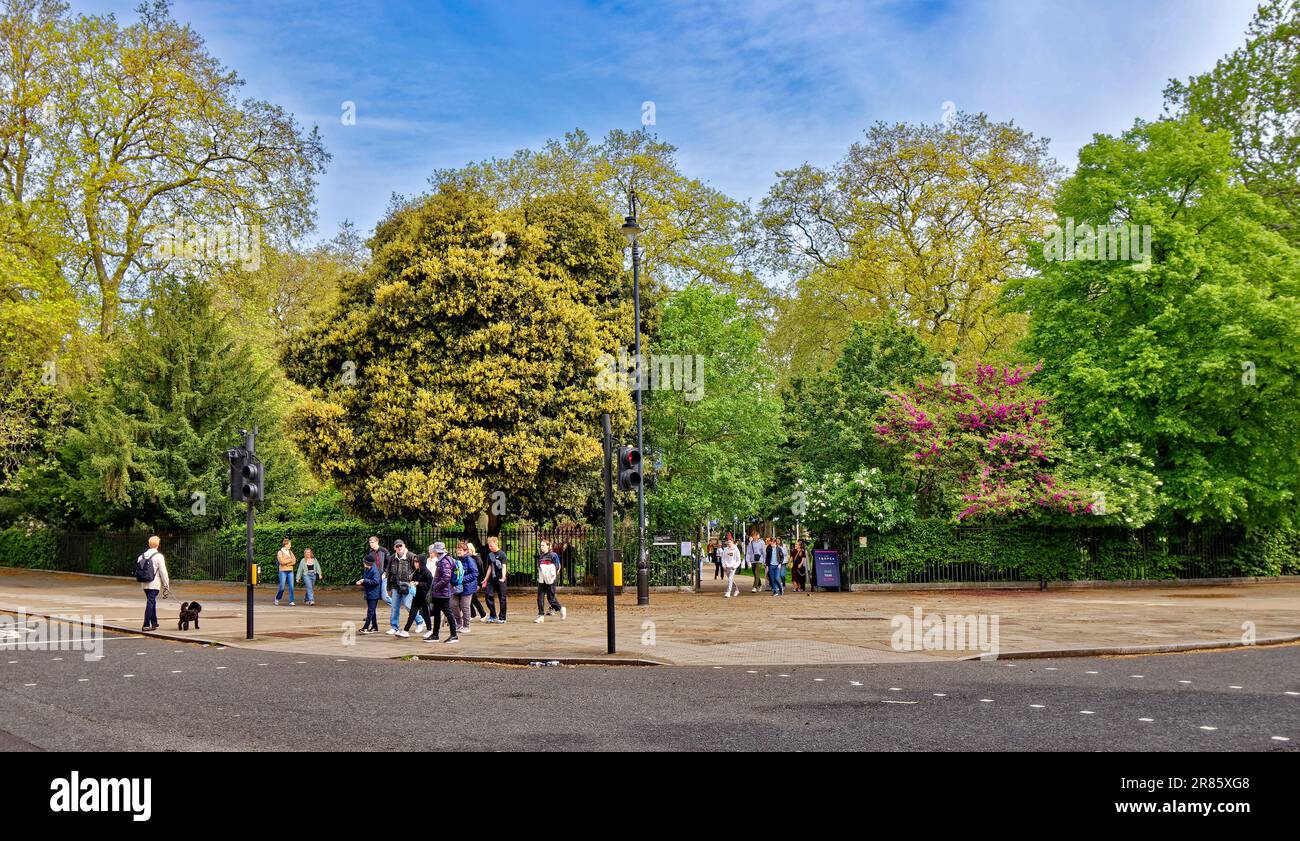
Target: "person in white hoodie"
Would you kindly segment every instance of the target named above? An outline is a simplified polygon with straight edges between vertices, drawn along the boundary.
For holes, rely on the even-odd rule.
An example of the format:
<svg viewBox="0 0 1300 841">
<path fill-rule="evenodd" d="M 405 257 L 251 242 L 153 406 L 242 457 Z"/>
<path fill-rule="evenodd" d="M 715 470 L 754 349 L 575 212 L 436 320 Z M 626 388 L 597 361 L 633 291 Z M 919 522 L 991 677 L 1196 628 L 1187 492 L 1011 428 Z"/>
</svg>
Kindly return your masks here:
<svg viewBox="0 0 1300 841">
<path fill-rule="evenodd" d="M 170 582 L 163 554 L 159 550 L 161 539 L 157 536 L 151 536 L 148 541 L 148 548 L 136 561 L 136 576 L 141 585 L 146 597 L 146 606 L 142 631 L 156 630 L 159 626 L 157 615 L 156 602 L 160 592 L 163 598 L 168 598 L 170 593 Z M 151 566 L 153 573 L 152 577 L 147 577 L 147 571 Z"/>
<path fill-rule="evenodd" d="M 740 589 L 735 580 L 735 575 L 742 562 L 740 549 L 736 546 L 734 538 L 728 537 L 726 543 L 719 550 L 721 564 L 725 573 L 725 580 L 726 586 L 724 597 L 729 598 L 740 593 Z"/>
</svg>

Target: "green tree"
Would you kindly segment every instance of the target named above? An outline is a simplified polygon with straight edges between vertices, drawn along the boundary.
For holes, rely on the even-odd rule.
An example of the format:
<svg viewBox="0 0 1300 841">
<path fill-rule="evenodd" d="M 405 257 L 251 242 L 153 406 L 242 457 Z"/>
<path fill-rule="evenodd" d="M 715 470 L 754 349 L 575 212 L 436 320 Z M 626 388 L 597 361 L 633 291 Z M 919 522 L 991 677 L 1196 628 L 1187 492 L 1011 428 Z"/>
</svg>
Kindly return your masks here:
<svg viewBox="0 0 1300 841">
<path fill-rule="evenodd" d="M 101 381 L 78 390 L 77 416 L 58 453 L 57 463 L 37 470 L 26 483 L 22 498 L 31 515 L 73 526 L 204 528 L 227 523 L 235 514 L 235 505 L 227 500 L 228 468 L 221 453 L 239 443 L 240 428 L 260 426 L 258 453 L 266 466 L 269 508 L 291 507 L 302 492 L 305 477 L 301 463 L 281 431 L 275 371 L 257 364 L 233 337 L 224 319 L 213 311 L 213 292 L 206 284 L 167 278 L 159 283 L 153 305 L 129 322 L 121 347 L 106 359 Z"/>
<path fill-rule="evenodd" d="M 1026 350 L 1047 362 L 1042 379 L 1084 445 L 1102 452 L 1124 451 L 1135 443 L 1162 480 L 1161 507 L 1178 517 L 1253 525 L 1292 520 L 1300 482 L 1300 255 L 1273 228 L 1280 215 L 1241 183 L 1239 161 L 1232 155 L 1230 137 L 1191 118 L 1141 123 L 1119 137 L 1100 136 L 1080 151 L 1078 171 L 1062 187 L 1056 203 L 1061 216 L 1076 220 L 1076 237 L 1085 238 L 1083 225 L 1148 225 L 1149 264 L 1097 259 L 1058 260 L 1054 249 L 1032 249 L 1040 275 L 1013 292 L 1013 298 L 1032 315 Z"/>
<path fill-rule="evenodd" d="M 657 367 L 658 388 L 650 394 L 646 407 L 645 443 L 663 465 L 647 506 L 655 528 L 691 529 L 713 519 L 728 521 L 735 515 L 746 519 L 759 513 L 763 490 L 769 485 L 782 440 L 780 402 L 773 388 L 773 375 L 762 351 L 763 329 L 755 318 L 745 313 L 734 295 L 714 291 L 704 284 L 694 284 L 672 294 L 665 304 L 659 338 L 647 363 Z M 669 370 L 682 370 L 681 388 L 671 387 Z"/>
<path fill-rule="evenodd" d="M 983 115 L 959 114 L 953 122 L 930 125 L 875 124 L 830 171 L 808 165 L 783 172 L 761 205 L 760 215 L 771 259 L 795 278 L 793 298 L 783 303 L 772 349 L 788 361 L 791 377 L 829 366 L 836 357 L 854 320 L 871 320 L 897 312 L 938 352 L 953 360 L 989 359 L 1008 352 L 1024 332 L 1024 316 L 1003 313 L 998 305 L 1003 284 L 1026 273 L 1023 237 L 1040 231 L 1049 214 L 1051 190 L 1059 171 L 1047 154 L 1047 142 L 1009 123 L 995 123 Z"/>
<path fill-rule="evenodd" d="M 284 109 L 264 101 L 237 99 L 241 80 L 208 53 L 199 35 L 172 18 L 165 0 L 141 4 L 137 21 L 123 26 L 112 16 L 69 16 L 63 4 L 30 0 L 8 0 L 0 24 L 8 57 L 0 63 L 0 112 L 11 119 L 0 132 L 0 183 L 25 224 L 48 219 L 56 223 L 66 248 L 58 257 L 62 272 L 94 303 L 99 333 L 109 337 L 116 327 L 123 301 L 147 293 L 147 278 L 173 260 L 158 244 L 182 223 L 191 234 L 236 225 L 254 238 L 299 235 L 312 227 L 315 178 L 329 158 L 315 130 L 306 133 Z"/>
<path fill-rule="evenodd" d="M 1165 92 L 1167 107 L 1179 115 L 1193 114 L 1210 127 L 1229 132 L 1235 152 L 1242 162 L 1241 171 L 1245 184 L 1285 213 L 1272 224 L 1295 246 L 1300 247 L 1300 55 L 1300 0 L 1269 0 L 1260 5 L 1248 29 L 1246 44 L 1217 63 L 1214 69 L 1185 81 L 1171 81 Z"/>
<path fill-rule="evenodd" d="M 631 333 L 630 309 L 624 309 L 621 239 L 604 210 L 590 200 L 570 195 L 541 197 L 504 210 L 481 194 L 445 185 L 428 198 L 406 203 L 380 225 L 372 242 L 373 263 L 363 275 L 344 285 L 337 306 L 323 321 L 292 336 L 284 360 L 291 378 L 312 392 L 291 418 L 293 435 L 317 475 L 332 482 L 352 511 L 367 517 L 470 521 L 488 510 L 492 532 L 504 516 L 543 518 L 582 511 L 599 474 L 601 447 L 599 415 L 608 410 L 620 430 L 627 429 L 631 406 L 625 393 L 595 388 L 596 358 L 626 345 Z"/>
</svg>

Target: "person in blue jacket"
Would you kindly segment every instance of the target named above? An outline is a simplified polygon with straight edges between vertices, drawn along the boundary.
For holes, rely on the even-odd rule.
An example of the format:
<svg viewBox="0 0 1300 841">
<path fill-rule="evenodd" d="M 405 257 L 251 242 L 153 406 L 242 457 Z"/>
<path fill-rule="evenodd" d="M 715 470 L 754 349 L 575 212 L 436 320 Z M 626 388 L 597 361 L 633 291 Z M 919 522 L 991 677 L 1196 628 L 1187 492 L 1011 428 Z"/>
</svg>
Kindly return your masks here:
<svg viewBox="0 0 1300 841">
<path fill-rule="evenodd" d="M 371 556 L 367 555 L 365 559 L 365 571 L 363 577 L 355 583 L 359 586 L 364 586 L 364 593 L 367 604 L 367 612 L 365 620 L 359 634 L 378 633 L 376 608 L 381 597 L 382 577 Z"/>
<path fill-rule="evenodd" d="M 478 588 L 479 578 L 478 560 L 469 550 L 469 544 L 465 541 L 459 541 L 456 546 L 455 553 L 463 568 L 463 574 L 461 591 L 452 597 L 452 612 L 457 621 L 459 633 L 470 633 L 470 625 L 472 617 L 472 600 Z"/>
</svg>

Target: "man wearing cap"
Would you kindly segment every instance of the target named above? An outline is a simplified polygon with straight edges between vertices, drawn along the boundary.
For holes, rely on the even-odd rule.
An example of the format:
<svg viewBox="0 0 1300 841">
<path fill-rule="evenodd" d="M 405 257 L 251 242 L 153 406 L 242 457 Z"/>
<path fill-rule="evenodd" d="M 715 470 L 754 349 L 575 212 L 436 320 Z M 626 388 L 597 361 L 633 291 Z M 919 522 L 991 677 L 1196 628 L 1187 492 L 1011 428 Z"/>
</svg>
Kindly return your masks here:
<svg viewBox="0 0 1300 841">
<path fill-rule="evenodd" d="M 410 636 L 400 627 L 401 611 L 403 606 L 410 612 L 414 596 L 414 587 L 410 584 L 414 570 L 411 557 L 402 539 L 394 541 L 394 552 L 390 557 L 384 570 L 384 574 L 390 605 L 390 628 L 387 634 L 402 637 Z M 422 632 L 423 622 L 421 616 L 417 621 L 417 634 Z"/>
</svg>

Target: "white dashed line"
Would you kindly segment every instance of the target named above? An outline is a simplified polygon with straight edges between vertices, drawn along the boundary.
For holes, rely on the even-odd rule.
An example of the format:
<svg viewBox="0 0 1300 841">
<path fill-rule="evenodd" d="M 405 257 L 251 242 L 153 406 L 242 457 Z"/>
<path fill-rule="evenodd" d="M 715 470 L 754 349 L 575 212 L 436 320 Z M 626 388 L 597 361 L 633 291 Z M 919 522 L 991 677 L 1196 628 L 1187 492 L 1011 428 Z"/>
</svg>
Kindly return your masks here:
<svg viewBox="0 0 1300 841">
<path fill-rule="evenodd" d="M 1189 680 L 1179 680 L 1178 682 L 1181 684 L 1189 684 L 1192 682 Z"/>
<path fill-rule="evenodd" d="M 826 678 L 813 678 L 814 682 L 824 682 Z"/>
<path fill-rule="evenodd" d="M 77 682 L 87 682 L 90 680 L 87 678 L 82 678 L 77 680 L 79 681 Z"/>
<path fill-rule="evenodd" d="M 1276 741 L 1290 741 L 1289 737 L 1279 736 L 1270 736 L 1271 740 Z"/>
<path fill-rule="evenodd" d="M 932 693 L 934 697 L 947 697 L 945 693 Z"/>
<path fill-rule="evenodd" d="M 219 666 L 215 668 L 217 669 L 215 670 L 223 670 L 229 668 L 225 666 Z"/>
<path fill-rule="evenodd" d="M 23 685 L 26 687 L 34 687 L 38 684 L 34 683 L 28 683 Z"/>
<path fill-rule="evenodd" d="M 1132 678 L 1140 679 L 1144 677 L 1143 675 L 1130 675 L 1131 679 Z"/>
<path fill-rule="evenodd" d="M 1230 685 L 1229 688 L 1232 689 L 1242 689 L 1243 687 L 1239 685 Z"/>
<path fill-rule="evenodd" d="M 1141 722 L 1145 722 L 1149 723 L 1154 721 L 1154 719 L 1150 718 L 1146 718 L 1145 717 L 1137 719 Z"/>
<path fill-rule="evenodd" d="M 889 687 L 889 691 L 902 691 L 902 689 L 898 687 Z"/>
<path fill-rule="evenodd" d="M 1207 726 L 1203 725 L 1198 728 L 1205 731 L 1214 731 L 1219 728 L 1212 726 Z"/>
<path fill-rule="evenodd" d="M 788 674 L 780 674 L 777 676 L 784 678 L 788 678 L 791 676 Z"/>
<path fill-rule="evenodd" d="M 148 652 L 137 652 L 136 655 L 138 656 L 142 656 L 146 654 Z"/>
<path fill-rule="evenodd" d="M 124 674 L 123 677 L 126 678 L 132 678 L 136 676 L 133 674 Z"/>
<path fill-rule="evenodd" d="M 1041 709 L 1045 708 L 1045 705 L 1039 704 L 1030 704 L 1029 707 L 1032 708 L 1037 709 Z"/>
<path fill-rule="evenodd" d="M 1095 675 L 1100 673 L 1097 671 L 1087 671 L 1086 674 L 1088 674 Z"/>
<path fill-rule="evenodd" d="M 720 670 L 724 667 L 718 666 L 713 666 L 712 668 L 716 670 Z M 297 662 L 301 662 L 303 661 L 299 661 Z"/>
<path fill-rule="evenodd" d="M 1044 670 L 1051 671 L 1055 671 L 1059 669 L 1056 667 L 1046 667 L 1046 669 Z"/>
<path fill-rule="evenodd" d="M 259 663 L 256 665 L 261 666 L 267 666 L 270 664 L 266 663 Z"/>
<path fill-rule="evenodd" d="M 1085 715 L 1091 715 L 1095 714 L 1094 711 L 1088 710 L 1082 710 L 1081 709 L 1080 714 Z"/>
<path fill-rule="evenodd" d="M 993 699 L 979 699 L 981 703 L 993 703 Z"/>
<path fill-rule="evenodd" d="M 864 685 L 860 682 L 856 681 L 850 681 L 851 686 L 860 687 Z"/>
<path fill-rule="evenodd" d="M 1284 695 L 1285 694 L 1291 696 L 1300 696 L 1300 692 L 1292 691 L 1285 691 Z"/>
<path fill-rule="evenodd" d="M 177 674 L 182 673 L 182 670 L 172 670 L 171 673 L 173 674 Z"/>
<path fill-rule="evenodd" d="M 747 670 L 747 674 L 757 674 L 757 671 L 755 670 Z"/>
<path fill-rule="evenodd" d="M 886 700 L 882 700 L 882 703 L 890 704 L 894 704 L 913 705 L 919 703 L 918 701 L 908 701 Z"/>
</svg>

